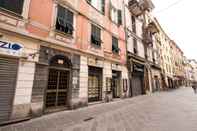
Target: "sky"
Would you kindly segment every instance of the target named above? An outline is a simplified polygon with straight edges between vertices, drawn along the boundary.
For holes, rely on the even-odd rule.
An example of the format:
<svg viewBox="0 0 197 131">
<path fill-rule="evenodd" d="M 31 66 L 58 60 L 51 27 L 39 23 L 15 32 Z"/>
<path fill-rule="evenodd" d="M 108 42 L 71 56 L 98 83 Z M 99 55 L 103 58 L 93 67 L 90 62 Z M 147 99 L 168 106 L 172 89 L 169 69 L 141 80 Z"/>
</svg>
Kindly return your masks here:
<svg viewBox="0 0 197 131">
<path fill-rule="evenodd" d="M 174 40 L 184 53 L 185 56 L 189 59 L 196 59 L 197 61 L 197 5 L 197 1 L 195 0 L 152 0 L 155 6 L 153 13 L 156 17 L 164 30 L 172 40 Z"/>
</svg>

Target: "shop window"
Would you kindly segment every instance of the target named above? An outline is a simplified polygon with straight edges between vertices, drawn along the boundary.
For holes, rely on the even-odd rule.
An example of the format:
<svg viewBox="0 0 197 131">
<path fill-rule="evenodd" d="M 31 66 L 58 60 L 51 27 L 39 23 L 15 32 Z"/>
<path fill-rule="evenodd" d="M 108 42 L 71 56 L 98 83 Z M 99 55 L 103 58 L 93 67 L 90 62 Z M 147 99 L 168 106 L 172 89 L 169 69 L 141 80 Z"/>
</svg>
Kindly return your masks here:
<svg viewBox="0 0 197 131">
<path fill-rule="evenodd" d="M 73 12 L 72 12 L 65 8 L 59 5 L 58 6 L 58 11 L 56 23 L 56 30 L 57 30 L 64 33 L 71 35 L 73 34 L 73 29 L 74 31 L 73 24 L 73 16 L 74 16 Z"/>
<path fill-rule="evenodd" d="M 105 14 L 105 0 L 88 0 L 86 1 L 99 11 L 103 13 L 101 14 Z"/>
<path fill-rule="evenodd" d="M 101 38 L 101 29 L 98 27 L 94 25 L 92 25 L 91 30 L 91 44 L 95 45 L 99 47 L 101 46 L 101 41 L 102 43 Z"/>
<path fill-rule="evenodd" d="M 112 52 L 118 54 L 119 53 L 118 40 L 116 37 L 112 36 Z"/>
<path fill-rule="evenodd" d="M 112 78 L 108 77 L 106 79 L 106 92 L 109 93 L 111 92 L 112 84 Z"/>
<path fill-rule="evenodd" d="M 0 0 L 0 9 L 8 11 L 21 15 L 23 10 L 23 8 L 24 0 Z"/>
</svg>

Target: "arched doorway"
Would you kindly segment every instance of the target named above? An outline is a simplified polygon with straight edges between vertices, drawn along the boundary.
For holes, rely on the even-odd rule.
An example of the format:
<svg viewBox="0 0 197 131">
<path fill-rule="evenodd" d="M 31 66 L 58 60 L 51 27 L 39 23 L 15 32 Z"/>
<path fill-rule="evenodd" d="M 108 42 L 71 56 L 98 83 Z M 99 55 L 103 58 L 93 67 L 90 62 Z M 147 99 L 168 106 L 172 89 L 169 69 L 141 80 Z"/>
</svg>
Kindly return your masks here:
<svg viewBox="0 0 197 131">
<path fill-rule="evenodd" d="M 61 109 L 67 107 L 68 103 L 68 95 L 70 84 L 70 74 L 72 65 L 70 59 L 69 59 L 65 56 L 61 55 L 57 55 L 53 57 L 52 57 L 49 62 L 49 66 L 48 83 L 46 91 L 45 104 L 45 106 L 46 110 L 51 111 Z"/>
</svg>

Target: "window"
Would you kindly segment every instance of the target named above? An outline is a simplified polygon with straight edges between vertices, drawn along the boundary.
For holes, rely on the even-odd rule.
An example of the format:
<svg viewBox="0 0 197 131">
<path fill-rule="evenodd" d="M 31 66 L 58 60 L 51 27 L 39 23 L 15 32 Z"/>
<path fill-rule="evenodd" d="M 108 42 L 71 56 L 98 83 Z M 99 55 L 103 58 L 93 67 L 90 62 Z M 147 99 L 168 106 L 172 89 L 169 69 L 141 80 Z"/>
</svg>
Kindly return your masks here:
<svg viewBox="0 0 197 131">
<path fill-rule="evenodd" d="M 136 54 L 137 56 L 138 53 L 137 40 L 134 36 L 133 41 L 133 48 L 134 54 Z"/>
<path fill-rule="evenodd" d="M 87 2 L 93 6 L 95 8 L 101 12 L 102 12 L 103 15 L 105 12 L 105 0 L 87 0 Z"/>
<path fill-rule="evenodd" d="M 136 32 L 136 21 L 134 16 L 132 16 L 131 20 L 132 18 L 132 29 L 135 34 Z"/>
<path fill-rule="evenodd" d="M 112 21 L 117 24 L 120 25 L 122 25 L 122 11 L 118 9 L 117 9 L 111 5 L 111 11 L 110 9 L 111 15 L 110 13 L 111 17 L 110 15 Z"/>
<path fill-rule="evenodd" d="M 91 43 L 95 45 L 100 47 L 101 45 L 101 41 L 102 43 L 101 38 L 101 29 L 98 27 L 94 25 L 92 25 L 91 30 Z"/>
<path fill-rule="evenodd" d="M 112 52 L 115 53 L 119 53 L 118 40 L 116 37 L 112 36 Z"/>
<path fill-rule="evenodd" d="M 58 6 L 58 11 L 56 23 L 56 30 L 60 31 L 64 33 L 72 35 L 73 33 L 74 28 L 73 27 L 73 12 L 72 12 L 65 8 L 59 5 Z"/>
<path fill-rule="evenodd" d="M 0 0 L 0 9 L 7 10 L 15 13 L 21 15 L 23 10 L 23 6 L 24 0 Z"/>
<path fill-rule="evenodd" d="M 122 25 L 122 11 L 120 10 L 118 10 L 118 24 L 121 25 Z"/>
</svg>

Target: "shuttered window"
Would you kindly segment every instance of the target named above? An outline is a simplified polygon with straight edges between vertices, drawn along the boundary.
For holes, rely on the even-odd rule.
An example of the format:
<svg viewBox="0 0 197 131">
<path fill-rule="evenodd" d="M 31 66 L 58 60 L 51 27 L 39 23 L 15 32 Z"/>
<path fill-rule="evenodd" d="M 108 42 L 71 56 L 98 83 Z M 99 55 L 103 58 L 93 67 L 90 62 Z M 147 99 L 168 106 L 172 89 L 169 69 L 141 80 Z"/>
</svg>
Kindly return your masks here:
<svg viewBox="0 0 197 131">
<path fill-rule="evenodd" d="M 122 10 L 121 9 L 117 9 L 114 5 L 113 7 L 113 3 L 110 2 L 110 3 L 109 7 L 110 5 L 109 14 L 110 20 L 114 22 L 115 24 L 122 25 Z"/>
<path fill-rule="evenodd" d="M 120 10 L 118 10 L 118 24 L 121 25 L 122 25 L 122 11 Z"/>
<path fill-rule="evenodd" d="M 134 16 L 131 17 L 132 21 L 132 29 L 135 34 L 136 32 L 136 21 Z"/>
<path fill-rule="evenodd" d="M 73 33 L 74 28 L 73 27 L 73 16 L 74 16 L 73 12 L 72 12 L 65 8 L 59 5 L 58 6 L 58 11 L 56 23 L 56 30 L 60 31 L 64 33 L 72 35 Z"/>
<path fill-rule="evenodd" d="M 92 25 L 91 32 L 91 43 L 95 45 L 100 47 L 101 45 L 101 29 L 98 27 L 94 25 Z"/>
<path fill-rule="evenodd" d="M 103 13 L 104 15 L 105 11 L 105 0 L 101 0 L 101 10 Z"/>
<path fill-rule="evenodd" d="M 134 44 L 133 48 L 134 54 L 138 54 L 138 49 L 137 40 L 134 36 L 133 41 L 133 46 Z"/>
<path fill-rule="evenodd" d="M 112 52 L 115 53 L 119 53 L 118 40 L 116 37 L 112 36 Z"/>
<path fill-rule="evenodd" d="M 22 14 L 23 8 L 24 0 L 0 0 L 0 7 L 1 9 L 10 11 L 20 15 Z"/>
</svg>

